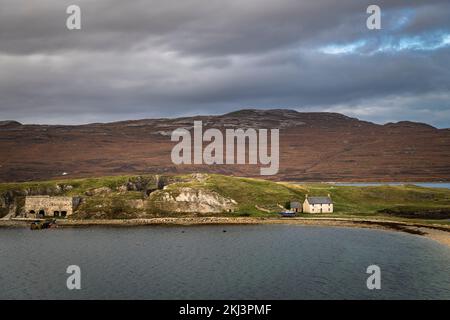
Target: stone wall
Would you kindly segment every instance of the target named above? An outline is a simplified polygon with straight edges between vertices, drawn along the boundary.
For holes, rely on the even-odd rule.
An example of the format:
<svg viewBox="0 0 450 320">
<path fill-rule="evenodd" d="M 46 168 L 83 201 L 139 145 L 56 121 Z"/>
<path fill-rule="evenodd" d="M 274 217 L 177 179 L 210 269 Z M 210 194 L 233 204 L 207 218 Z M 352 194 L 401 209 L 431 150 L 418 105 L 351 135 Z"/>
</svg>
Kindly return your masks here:
<svg viewBox="0 0 450 320">
<path fill-rule="evenodd" d="M 46 217 L 64 217 L 69 216 L 73 214 L 73 197 L 55 196 L 25 196 L 24 215 L 27 217 L 41 217 L 42 215 Z"/>
</svg>

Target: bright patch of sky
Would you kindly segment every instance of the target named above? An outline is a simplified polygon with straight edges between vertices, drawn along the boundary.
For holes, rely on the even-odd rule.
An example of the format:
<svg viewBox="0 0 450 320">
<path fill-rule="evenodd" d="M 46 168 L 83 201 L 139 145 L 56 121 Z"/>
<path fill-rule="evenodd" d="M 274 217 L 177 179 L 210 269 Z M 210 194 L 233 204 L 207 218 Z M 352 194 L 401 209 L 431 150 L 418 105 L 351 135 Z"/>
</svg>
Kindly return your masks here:
<svg viewBox="0 0 450 320">
<path fill-rule="evenodd" d="M 398 31 L 406 27 L 411 24 L 416 14 L 414 9 L 403 9 L 399 10 L 394 10 L 391 12 L 382 12 L 382 20 L 386 26 L 383 28 L 394 31 Z"/>
<path fill-rule="evenodd" d="M 318 51 L 320 51 L 326 54 L 331 54 L 335 55 L 340 54 L 351 54 L 357 52 L 357 50 L 365 46 L 366 45 L 366 41 L 364 40 L 360 40 L 355 42 L 346 44 L 333 44 L 323 47 Z"/>
<path fill-rule="evenodd" d="M 347 54 L 368 54 L 385 53 L 383 52 L 392 53 L 408 50 L 409 51 L 429 51 L 436 50 L 447 47 L 450 47 L 450 33 L 436 32 L 437 33 L 422 35 L 396 38 L 395 36 L 382 36 L 379 38 L 362 40 L 358 40 L 354 42 L 342 44 L 332 44 L 319 48 L 319 52 L 326 54 L 338 55 Z M 376 47 L 373 43 L 377 43 Z"/>
<path fill-rule="evenodd" d="M 368 35 L 372 36 L 364 39 L 358 39 L 352 42 L 344 43 L 332 43 L 319 48 L 318 51 L 325 54 L 334 55 L 345 55 L 354 54 L 371 55 L 379 53 L 392 53 L 404 51 L 429 51 L 436 50 L 450 46 L 450 35 L 449 31 L 438 30 L 424 34 L 414 35 L 402 35 L 398 32 L 412 23 L 416 15 L 415 10 L 410 8 L 402 9 L 382 13 L 382 30 Z"/>
</svg>

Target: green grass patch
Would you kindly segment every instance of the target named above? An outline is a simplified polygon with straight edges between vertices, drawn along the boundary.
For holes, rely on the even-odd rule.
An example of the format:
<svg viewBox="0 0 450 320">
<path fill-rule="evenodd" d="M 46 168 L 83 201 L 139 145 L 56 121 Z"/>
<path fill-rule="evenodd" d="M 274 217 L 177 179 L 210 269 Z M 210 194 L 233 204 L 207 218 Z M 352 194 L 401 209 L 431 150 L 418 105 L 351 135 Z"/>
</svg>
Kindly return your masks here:
<svg viewBox="0 0 450 320">
<path fill-rule="evenodd" d="M 380 186 L 340 186 L 324 183 L 311 183 L 299 184 L 279 183 L 267 180 L 227 176 L 215 174 L 207 174 L 199 176 L 187 175 L 169 175 L 161 178 L 167 183 L 165 191 L 156 191 L 151 202 L 143 191 L 123 191 L 123 187 L 131 182 L 139 185 L 143 184 L 155 189 L 157 178 L 153 175 L 129 176 L 120 176 L 19 183 L 0 183 L 0 195 L 7 193 L 16 194 L 17 199 L 24 194 L 40 194 L 78 196 L 83 197 L 83 201 L 78 209 L 79 217 L 94 217 L 101 216 L 111 218 L 121 218 L 138 217 L 146 214 L 171 215 L 151 206 L 161 200 L 159 196 L 167 192 L 175 196 L 185 187 L 215 192 L 224 197 L 234 199 L 237 203 L 237 211 L 223 214 L 229 216 L 274 216 L 281 211 L 280 207 L 291 201 L 303 202 L 307 193 L 311 196 L 325 196 L 330 194 L 334 203 L 334 210 L 333 217 L 375 217 L 404 218 L 432 220 L 439 213 L 450 212 L 450 190 L 446 189 L 420 187 L 412 185 Z M 85 192 L 97 189 L 107 187 L 112 191 L 102 194 L 87 196 Z M 143 208 L 136 208 L 133 203 L 138 200 L 147 201 Z M 6 208 L 0 206 L 0 216 L 5 215 Z M 17 201 L 19 207 L 24 204 Z"/>
</svg>

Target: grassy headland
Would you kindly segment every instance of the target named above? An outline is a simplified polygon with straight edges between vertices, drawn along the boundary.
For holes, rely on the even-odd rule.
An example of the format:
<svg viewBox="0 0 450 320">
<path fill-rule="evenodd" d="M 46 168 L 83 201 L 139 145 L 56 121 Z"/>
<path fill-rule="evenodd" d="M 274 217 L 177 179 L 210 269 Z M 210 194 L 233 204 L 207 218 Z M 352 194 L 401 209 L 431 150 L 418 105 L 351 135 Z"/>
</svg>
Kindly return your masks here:
<svg viewBox="0 0 450 320">
<path fill-rule="evenodd" d="M 308 183 L 302 184 L 280 183 L 259 179 L 244 178 L 212 174 L 193 174 L 160 176 L 150 175 L 104 177 L 84 179 L 69 179 L 52 181 L 0 184 L 0 216 L 6 215 L 14 205 L 15 212 L 19 215 L 23 207 L 23 200 L 26 195 L 56 195 L 77 196 L 82 198 L 74 213 L 69 219 L 127 219 L 161 217 L 213 216 L 232 217 L 276 217 L 282 206 L 291 201 L 303 202 L 306 195 L 315 196 L 325 196 L 330 194 L 334 203 L 334 214 L 300 214 L 300 217 L 369 217 L 373 219 L 379 218 L 400 221 L 418 221 L 422 223 L 431 223 L 450 224 L 450 190 L 446 189 L 417 187 L 413 185 L 383 186 L 340 186 L 323 183 Z M 221 210 L 221 206 L 226 207 L 232 206 L 234 210 Z"/>
</svg>

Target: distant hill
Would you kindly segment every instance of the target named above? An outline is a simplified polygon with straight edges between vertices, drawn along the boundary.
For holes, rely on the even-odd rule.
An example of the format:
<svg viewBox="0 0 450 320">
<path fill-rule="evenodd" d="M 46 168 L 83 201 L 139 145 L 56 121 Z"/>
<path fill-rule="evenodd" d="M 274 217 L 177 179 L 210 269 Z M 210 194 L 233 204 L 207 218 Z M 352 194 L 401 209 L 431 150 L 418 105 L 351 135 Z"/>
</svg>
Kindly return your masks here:
<svg viewBox="0 0 450 320">
<path fill-rule="evenodd" d="M 450 130 L 435 128 L 426 124 L 405 121 L 380 125 L 333 113 L 304 113 L 291 110 L 277 109 L 273 110 L 242 110 L 218 116 L 201 116 L 170 119 L 150 119 L 71 126 L 57 125 L 23 125 L 14 121 L 0 121 L 0 181 L 16 181 L 39 180 L 65 177 L 69 178 L 111 175 L 204 172 L 243 176 L 259 176 L 259 166 L 217 165 L 189 165 L 176 166 L 171 162 L 170 153 L 175 143 L 170 141 L 170 133 L 177 128 L 192 128 L 194 120 L 202 120 L 205 128 L 280 128 L 280 170 L 278 175 L 264 178 L 280 180 L 304 181 L 421 181 L 450 180 Z"/>
</svg>

